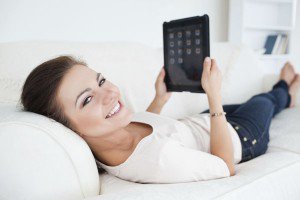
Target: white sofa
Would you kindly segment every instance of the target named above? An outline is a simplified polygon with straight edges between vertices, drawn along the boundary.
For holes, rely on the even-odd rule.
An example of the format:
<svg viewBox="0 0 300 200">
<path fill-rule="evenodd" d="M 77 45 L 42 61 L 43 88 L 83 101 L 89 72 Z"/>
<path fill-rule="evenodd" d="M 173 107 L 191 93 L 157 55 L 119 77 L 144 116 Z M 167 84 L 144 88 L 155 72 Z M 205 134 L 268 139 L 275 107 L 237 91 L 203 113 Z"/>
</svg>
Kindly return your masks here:
<svg viewBox="0 0 300 200">
<path fill-rule="evenodd" d="M 93 156 L 85 141 L 69 129 L 49 118 L 32 113 L 24 112 L 20 110 L 19 100 L 20 90 L 26 77 L 33 68 L 45 60 L 64 54 L 72 54 L 85 60 L 90 67 L 102 73 L 120 88 L 125 104 L 135 112 L 145 110 L 153 98 L 155 93 L 154 84 L 159 71 L 163 65 L 163 53 L 162 48 L 155 49 L 138 43 L 117 42 L 99 43 L 83 43 L 33 41 L 29 42 L 4 43 L 0 44 L 0 200 L 10 199 L 14 200 L 23 199 L 33 200 L 38 199 L 90 200 L 111 199 L 159 199 L 164 200 L 187 199 L 300 199 L 300 122 L 300 99 L 298 95 L 297 107 L 292 109 L 286 109 L 275 117 L 271 124 L 269 150 L 265 154 L 247 162 L 236 165 L 236 175 L 231 177 L 207 181 L 173 184 L 141 184 L 126 181 L 107 174 L 103 174 L 99 176 Z M 216 58 L 223 75 L 223 104 L 244 102 L 253 95 L 262 92 L 268 91 L 277 79 L 277 75 L 266 75 L 261 73 L 263 65 L 259 61 L 256 55 L 246 47 L 233 45 L 226 43 L 212 44 L 211 55 Z M 160 114 L 176 118 L 202 111 L 208 108 L 207 100 L 204 94 L 182 92 L 184 93 L 174 93 Z"/>
</svg>

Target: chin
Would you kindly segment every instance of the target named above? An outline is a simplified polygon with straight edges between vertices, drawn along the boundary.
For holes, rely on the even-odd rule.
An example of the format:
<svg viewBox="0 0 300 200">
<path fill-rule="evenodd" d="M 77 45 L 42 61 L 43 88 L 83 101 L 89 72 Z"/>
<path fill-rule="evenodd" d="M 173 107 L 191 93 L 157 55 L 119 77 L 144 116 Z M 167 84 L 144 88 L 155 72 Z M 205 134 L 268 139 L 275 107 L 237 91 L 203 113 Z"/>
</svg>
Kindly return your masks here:
<svg viewBox="0 0 300 200">
<path fill-rule="evenodd" d="M 131 109 L 130 109 L 125 108 L 126 110 L 126 114 L 125 114 L 127 119 L 128 119 L 130 122 L 133 117 L 134 113 Z"/>
<path fill-rule="evenodd" d="M 126 111 L 124 113 L 124 118 L 126 122 L 126 125 L 130 124 L 130 122 L 131 122 L 134 115 L 134 113 L 131 109 L 123 107 L 126 108 L 122 111 Z"/>
</svg>

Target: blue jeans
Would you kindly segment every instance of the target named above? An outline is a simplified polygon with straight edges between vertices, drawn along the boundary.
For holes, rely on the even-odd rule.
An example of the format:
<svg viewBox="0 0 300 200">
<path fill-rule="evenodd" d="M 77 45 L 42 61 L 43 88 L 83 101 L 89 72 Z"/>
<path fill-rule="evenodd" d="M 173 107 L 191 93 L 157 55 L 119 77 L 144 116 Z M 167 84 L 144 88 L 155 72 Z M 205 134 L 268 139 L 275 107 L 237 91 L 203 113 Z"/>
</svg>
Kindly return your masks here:
<svg viewBox="0 0 300 200">
<path fill-rule="evenodd" d="M 254 96 L 244 103 L 242 104 L 233 104 L 223 105 L 223 110 L 227 113 L 226 116 L 227 121 L 233 126 L 238 134 L 241 141 L 242 147 L 242 159 L 240 163 L 250 160 L 265 153 L 267 151 L 269 139 L 269 131 L 270 125 L 272 118 L 282 110 L 290 105 L 291 98 L 288 92 L 288 85 L 284 80 L 280 80 L 273 86 L 272 90 L 266 93 L 262 93 Z M 203 113 L 209 113 L 209 109 L 202 112 Z"/>
</svg>

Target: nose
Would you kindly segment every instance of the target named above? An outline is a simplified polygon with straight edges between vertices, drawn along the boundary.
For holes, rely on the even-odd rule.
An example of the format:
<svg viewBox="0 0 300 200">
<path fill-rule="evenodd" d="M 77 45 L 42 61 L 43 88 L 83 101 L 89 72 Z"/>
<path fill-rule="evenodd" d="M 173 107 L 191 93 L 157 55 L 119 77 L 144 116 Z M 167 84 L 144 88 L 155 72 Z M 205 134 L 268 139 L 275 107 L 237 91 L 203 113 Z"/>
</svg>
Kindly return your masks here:
<svg viewBox="0 0 300 200">
<path fill-rule="evenodd" d="M 101 103 L 104 105 L 110 105 L 115 102 L 116 102 L 118 98 L 118 94 L 114 91 L 110 90 L 106 91 L 105 91 L 99 94 L 100 96 L 99 100 L 103 102 Z"/>
</svg>

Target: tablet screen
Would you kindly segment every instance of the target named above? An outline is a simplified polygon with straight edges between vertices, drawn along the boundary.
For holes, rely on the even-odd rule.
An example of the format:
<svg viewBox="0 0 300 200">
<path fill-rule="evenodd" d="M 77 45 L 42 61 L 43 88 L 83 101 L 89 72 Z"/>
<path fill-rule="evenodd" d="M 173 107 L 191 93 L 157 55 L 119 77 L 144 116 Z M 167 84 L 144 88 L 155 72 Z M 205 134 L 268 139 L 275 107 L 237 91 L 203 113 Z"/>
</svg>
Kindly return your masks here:
<svg viewBox="0 0 300 200">
<path fill-rule="evenodd" d="M 164 30 L 164 40 L 165 65 L 168 76 L 168 85 L 175 89 L 176 87 L 183 91 L 198 91 L 203 90 L 201 86 L 201 80 L 203 65 L 204 58 L 209 55 L 209 44 L 206 27 L 202 20 L 194 20 L 188 21 L 181 21 L 181 22 L 177 24 L 175 22 L 169 26 L 165 25 Z"/>
<path fill-rule="evenodd" d="M 169 70 L 170 79 L 173 84 L 186 85 L 194 85 L 196 80 L 199 83 L 201 79 L 201 72 L 199 69 L 200 61 L 203 60 L 203 54 L 201 51 L 201 47 L 200 45 L 203 39 L 201 37 L 201 30 L 198 24 L 197 25 L 189 26 L 176 28 L 172 28 L 168 29 L 168 51 L 169 57 L 167 66 L 173 69 Z"/>
</svg>

